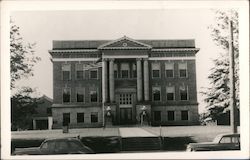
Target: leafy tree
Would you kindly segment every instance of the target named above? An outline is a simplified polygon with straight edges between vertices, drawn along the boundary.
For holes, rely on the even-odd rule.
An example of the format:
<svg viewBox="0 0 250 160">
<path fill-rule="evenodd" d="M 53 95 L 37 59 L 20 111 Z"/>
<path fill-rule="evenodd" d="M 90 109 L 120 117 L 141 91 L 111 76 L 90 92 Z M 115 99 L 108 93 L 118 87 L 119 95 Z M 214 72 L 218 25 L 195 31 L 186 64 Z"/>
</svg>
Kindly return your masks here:
<svg viewBox="0 0 250 160">
<path fill-rule="evenodd" d="M 23 77 L 33 76 L 33 68 L 36 63 L 41 59 L 33 54 L 35 54 L 33 47 L 34 48 L 35 47 L 35 43 L 31 44 L 30 43 L 26 44 L 24 44 L 22 37 L 21 38 L 19 28 L 17 25 L 16 26 L 12 20 L 10 23 L 10 63 L 11 83 L 11 89 L 14 88 L 15 88 L 15 82 Z"/>
<path fill-rule="evenodd" d="M 35 44 L 24 44 L 24 43 L 19 31 L 19 27 L 12 22 L 11 20 L 10 24 L 11 28 L 10 29 L 10 63 L 11 85 L 11 91 L 16 87 L 15 83 L 19 80 L 25 77 L 33 76 L 33 68 L 36 63 L 41 59 L 33 54 L 35 54 L 34 49 Z M 31 115 L 35 113 L 35 108 L 37 105 L 36 98 L 32 98 L 32 95 L 35 91 L 29 87 L 24 87 L 24 86 L 11 97 L 11 130 L 24 129 L 30 129 L 32 124 Z"/>
<path fill-rule="evenodd" d="M 37 98 L 32 98 L 31 94 L 35 91 L 28 87 L 23 87 L 20 91 L 13 96 L 11 98 L 11 108 L 12 112 L 11 117 L 11 128 L 12 130 L 23 129 L 31 129 L 32 127 L 32 115 L 36 113 L 36 111 L 35 109 L 38 103 L 37 100 Z"/>
<path fill-rule="evenodd" d="M 212 118 L 213 120 L 217 120 L 219 116 L 229 110 L 230 97 L 229 74 L 229 32 L 230 34 L 229 27 L 229 19 L 231 19 L 233 23 L 233 27 L 234 49 L 235 64 L 236 96 L 236 103 L 239 108 L 239 75 L 238 77 L 239 71 L 239 58 L 238 60 L 239 55 L 238 36 L 239 32 L 238 27 L 238 11 L 233 10 L 224 11 L 218 10 L 214 12 L 216 16 L 215 18 L 216 24 L 209 26 L 211 33 L 212 38 L 216 45 L 220 46 L 222 50 L 220 54 L 219 58 L 213 60 L 214 65 L 211 69 L 208 78 L 210 82 L 210 87 L 206 88 L 201 92 L 204 96 L 204 100 L 207 105 L 206 107 L 208 112 L 207 116 Z"/>
</svg>

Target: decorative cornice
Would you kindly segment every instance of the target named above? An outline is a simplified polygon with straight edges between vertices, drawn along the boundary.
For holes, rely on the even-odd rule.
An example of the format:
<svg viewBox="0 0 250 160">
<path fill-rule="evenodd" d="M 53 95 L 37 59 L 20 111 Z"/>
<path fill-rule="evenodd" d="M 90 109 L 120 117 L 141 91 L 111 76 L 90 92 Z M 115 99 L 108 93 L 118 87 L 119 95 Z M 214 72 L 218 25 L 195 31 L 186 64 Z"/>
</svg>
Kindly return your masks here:
<svg viewBox="0 0 250 160">
<path fill-rule="evenodd" d="M 97 52 L 100 50 L 96 49 L 72 49 L 68 50 L 49 50 L 49 53 L 74 53 L 89 52 Z"/>
<path fill-rule="evenodd" d="M 195 56 L 191 56 L 189 57 L 149 57 L 149 60 L 195 60 Z"/>
<path fill-rule="evenodd" d="M 113 58 L 117 59 L 128 58 L 148 58 L 148 55 L 103 55 L 102 58 Z"/>
<path fill-rule="evenodd" d="M 71 61 L 95 61 L 95 62 L 100 58 L 52 58 L 51 60 L 52 62 L 56 62 Z"/>
<path fill-rule="evenodd" d="M 100 48 L 98 49 L 105 50 L 148 50 L 151 48 L 143 47 L 106 47 L 104 48 Z"/>
<path fill-rule="evenodd" d="M 152 52 L 165 52 L 172 51 L 170 52 L 181 51 L 193 51 L 197 52 L 201 49 L 197 48 L 164 48 L 162 49 L 151 49 Z"/>
</svg>

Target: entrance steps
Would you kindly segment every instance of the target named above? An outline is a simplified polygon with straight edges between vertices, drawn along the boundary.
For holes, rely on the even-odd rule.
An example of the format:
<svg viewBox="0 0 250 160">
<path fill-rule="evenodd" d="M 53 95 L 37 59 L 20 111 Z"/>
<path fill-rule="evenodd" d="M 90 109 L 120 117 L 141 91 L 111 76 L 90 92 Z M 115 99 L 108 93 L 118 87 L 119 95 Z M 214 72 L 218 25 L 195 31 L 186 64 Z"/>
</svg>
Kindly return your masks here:
<svg viewBox="0 0 250 160">
<path fill-rule="evenodd" d="M 142 128 L 137 128 L 139 127 L 133 128 L 129 127 L 131 128 L 119 128 L 119 130 L 121 137 L 121 151 L 134 151 L 159 150 L 161 149 L 161 138 L 154 134 L 147 131 Z"/>
<path fill-rule="evenodd" d="M 161 150 L 161 141 L 160 137 L 128 137 L 126 138 L 122 138 L 121 141 L 121 151 L 144 151 L 157 150 Z"/>
</svg>

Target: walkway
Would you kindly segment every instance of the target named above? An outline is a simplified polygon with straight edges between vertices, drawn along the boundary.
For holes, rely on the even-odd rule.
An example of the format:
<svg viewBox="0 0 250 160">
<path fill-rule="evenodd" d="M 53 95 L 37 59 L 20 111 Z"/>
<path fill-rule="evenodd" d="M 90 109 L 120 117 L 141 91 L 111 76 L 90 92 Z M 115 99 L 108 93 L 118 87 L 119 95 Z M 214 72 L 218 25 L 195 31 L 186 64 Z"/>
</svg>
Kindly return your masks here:
<svg viewBox="0 0 250 160">
<path fill-rule="evenodd" d="M 157 135 L 151 133 L 141 128 L 119 128 L 121 138 L 122 137 L 157 137 Z"/>
</svg>

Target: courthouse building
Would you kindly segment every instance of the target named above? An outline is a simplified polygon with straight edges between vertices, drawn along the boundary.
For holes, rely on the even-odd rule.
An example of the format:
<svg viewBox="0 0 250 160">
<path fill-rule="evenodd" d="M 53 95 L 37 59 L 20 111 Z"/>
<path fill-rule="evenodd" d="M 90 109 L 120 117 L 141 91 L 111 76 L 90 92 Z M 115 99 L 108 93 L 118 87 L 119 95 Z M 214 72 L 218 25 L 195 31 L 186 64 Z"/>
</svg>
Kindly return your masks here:
<svg viewBox="0 0 250 160">
<path fill-rule="evenodd" d="M 53 128 L 60 128 L 64 125 L 68 125 L 73 128 L 78 127 L 100 127 L 104 124 L 115 125 L 141 124 L 146 125 L 194 125 L 198 123 L 198 107 L 197 98 L 195 54 L 200 50 L 195 47 L 195 40 L 135 40 L 125 36 L 116 40 L 93 40 L 71 41 L 53 41 L 53 49 L 49 51 L 53 65 L 53 103 L 52 108 L 53 124 Z"/>
</svg>

